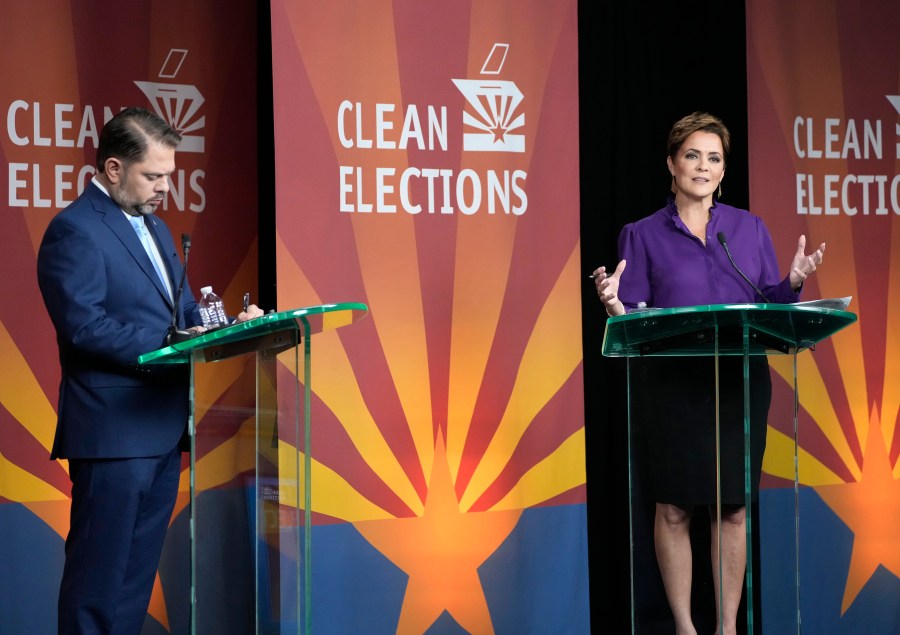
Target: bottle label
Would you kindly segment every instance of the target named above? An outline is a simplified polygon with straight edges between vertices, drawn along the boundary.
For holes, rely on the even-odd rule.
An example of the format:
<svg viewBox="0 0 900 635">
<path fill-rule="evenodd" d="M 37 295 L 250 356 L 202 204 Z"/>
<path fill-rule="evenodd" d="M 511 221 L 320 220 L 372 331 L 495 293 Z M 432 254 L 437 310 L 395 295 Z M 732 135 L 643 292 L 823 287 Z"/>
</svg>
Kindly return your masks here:
<svg viewBox="0 0 900 635">
<path fill-rule="evenodd" d="M 199 303 L 199 310 L 203 326 L 209 329 L 227 325 L 227 317 L 224 310 L 224 305 L 221 299 L 213 293 L 205 293 L 202 297 Z"/>
</svg>

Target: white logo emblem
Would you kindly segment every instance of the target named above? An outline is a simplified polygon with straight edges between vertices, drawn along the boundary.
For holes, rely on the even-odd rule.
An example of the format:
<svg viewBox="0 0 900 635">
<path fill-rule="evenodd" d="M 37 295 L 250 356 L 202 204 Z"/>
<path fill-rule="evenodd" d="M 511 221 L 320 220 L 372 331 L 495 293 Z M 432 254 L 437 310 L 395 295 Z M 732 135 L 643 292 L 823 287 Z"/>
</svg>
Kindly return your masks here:
<svg viewBox="0 0 900 635">
<path fill-rule="evenodd" d="M 887 95 L 886 97 L 900 115 L 900 95 Z M 900 159 L 900 138 L 896 145 L 896 158 Z M 900 137 L 900 122 L 896 126 L 896 133 L 899 139 Z"/>
<path fill-rule="evenodd" d="M 148 98 L 157 114 L 164 119 L 176 130 L 183 135 L 178 151 L 202 153 L 205 147 L 205 138 L 195 133 L 205 127 L 205 116 L 194 118 L 205 100 L 195 85 L 189 85 L 135 81 L 135 83 Z M 171 49 L 159 72 L 160 79 L 173 79 L 178 72 L 188 52 L 186 49 Z"/>
<path fill-rule="evenodd" d="M 498 80 L 460 80 L 454 79 L 453 82 L 465 97 L 474 114 L 468 110 L 463 112 L 463 122 L 467 129 L 472 131 L 464 133 L 463 144 L 464 151 L 481 151 L 516 152 L 521 153 L 525 151 L 525 135 L 513 132 L 525 126 L 525 113 L 516 114 L 516 110 L 523 99 L 523 95 L 514 82 Z M 510 45 L 502 43 L 495 43 L 481 70 L 481 75 L 498 75 L 504 63 Z"/>
</svg>

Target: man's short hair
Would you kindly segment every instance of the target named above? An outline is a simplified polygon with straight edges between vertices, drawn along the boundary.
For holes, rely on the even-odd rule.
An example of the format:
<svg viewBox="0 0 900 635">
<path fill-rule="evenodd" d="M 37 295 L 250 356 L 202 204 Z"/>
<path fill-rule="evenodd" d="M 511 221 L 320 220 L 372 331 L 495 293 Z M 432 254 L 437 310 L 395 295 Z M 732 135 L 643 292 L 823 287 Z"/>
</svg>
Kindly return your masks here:
<svg viewBox="0 0 900 635">
<path fill-rule="evenodd" d="M 104 172 L 105 161 L 112 157 L 119 159 L 126 166 L 139 161 L 145 156 L 150 142 L 156 142 L 175 149 L 183 137 L 156 114 L 142 107 L 130 107 L 118 113 L 105 124 L 100 134 L 97 153 L 96 166 L 99 172 Z"/>
</svg>

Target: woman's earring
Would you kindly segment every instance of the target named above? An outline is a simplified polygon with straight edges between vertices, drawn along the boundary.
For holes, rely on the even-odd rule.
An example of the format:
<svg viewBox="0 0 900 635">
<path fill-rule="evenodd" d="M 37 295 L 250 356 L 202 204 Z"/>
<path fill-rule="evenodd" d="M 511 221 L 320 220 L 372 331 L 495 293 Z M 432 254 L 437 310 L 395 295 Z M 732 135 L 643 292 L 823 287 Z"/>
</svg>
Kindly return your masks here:
<svg viewBox="0 0 900 635">
<path fill-rule="evenodd" d="M 720 199 L 721 199 L 722 195 L 722 189 L 721 182 L 720 180 L 718 187 L 717 198 Z"/>
</svg>

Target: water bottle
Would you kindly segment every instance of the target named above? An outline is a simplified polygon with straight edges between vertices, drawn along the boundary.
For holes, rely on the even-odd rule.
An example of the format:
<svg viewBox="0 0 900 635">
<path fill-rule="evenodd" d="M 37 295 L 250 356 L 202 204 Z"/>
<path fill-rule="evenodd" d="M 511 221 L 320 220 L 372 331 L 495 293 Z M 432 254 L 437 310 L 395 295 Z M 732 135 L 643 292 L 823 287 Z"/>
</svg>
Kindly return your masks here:
<svg viewBox="0 0 900 635">
<path fill-rule="evenodd" d="M 203 325 L 208 329 L 212 329 L 227 325 L 228 320 L 224 310 L 224 305 L 222 299 L 213 292 L 212 286 L 205 286 L 200 289 L 201 293 L 201 298 L 199 302 L 199 310 Z"/>
</svg>

